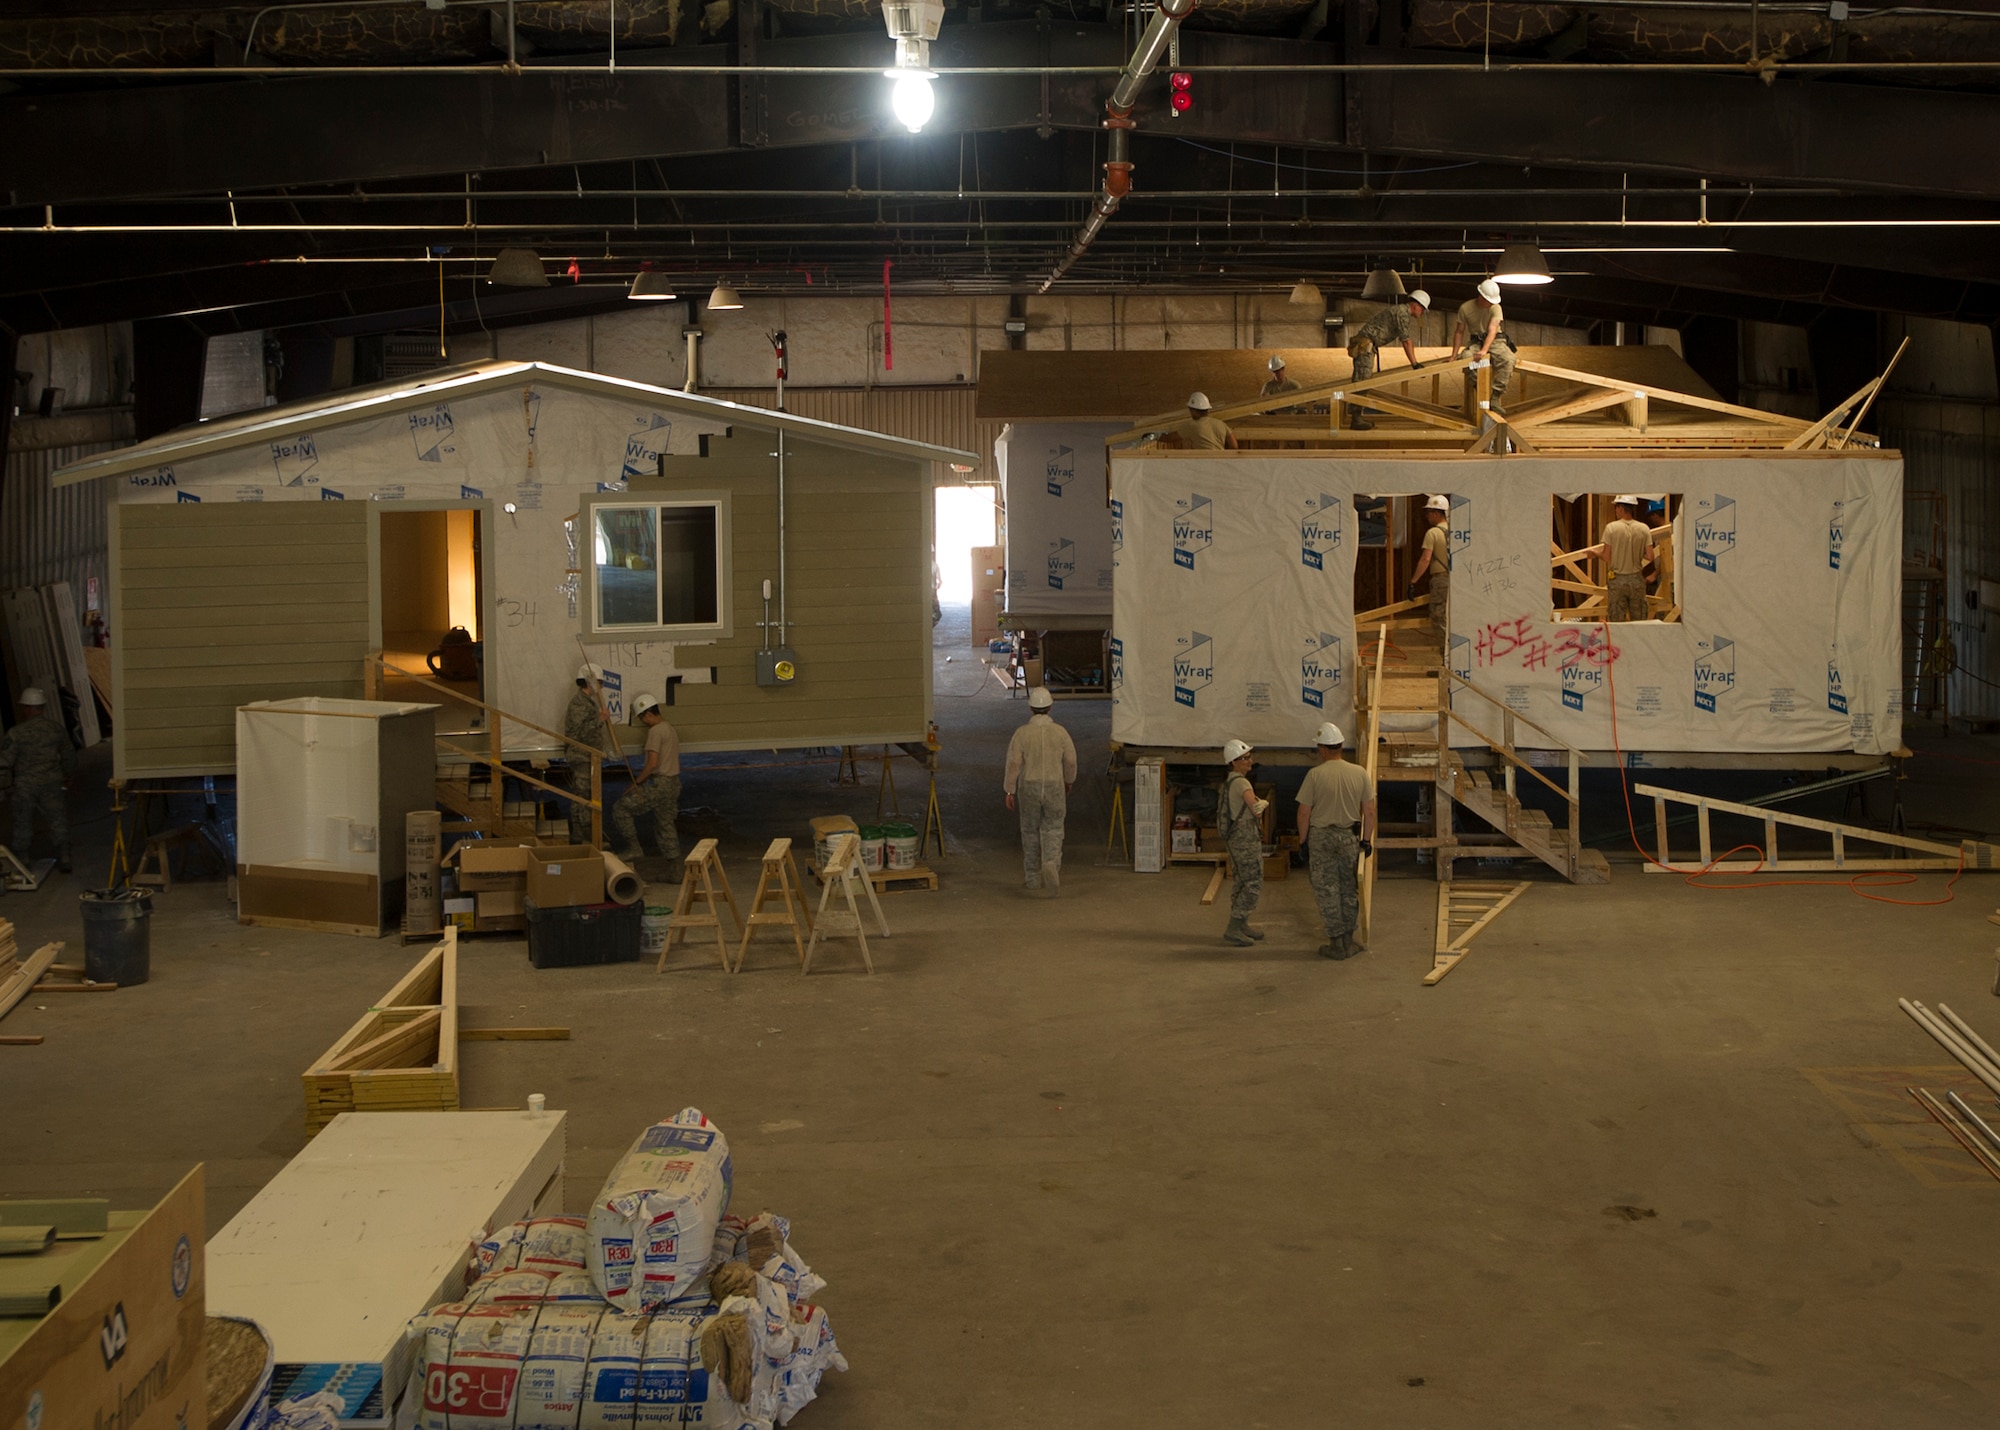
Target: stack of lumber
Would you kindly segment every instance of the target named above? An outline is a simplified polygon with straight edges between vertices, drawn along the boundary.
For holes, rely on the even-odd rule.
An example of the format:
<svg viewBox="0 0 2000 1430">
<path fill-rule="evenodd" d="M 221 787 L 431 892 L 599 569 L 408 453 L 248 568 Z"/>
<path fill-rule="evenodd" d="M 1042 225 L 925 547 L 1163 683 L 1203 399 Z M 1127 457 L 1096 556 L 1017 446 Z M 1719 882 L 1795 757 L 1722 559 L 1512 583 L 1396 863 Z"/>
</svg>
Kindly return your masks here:
<svg viewBox="0 0 2000 1430">
<path fill-rule="evenodd" d="M 340 1113 L 355 1111 L 454 1111 L 459 1107 L 456 930 L 447 926 L 443 941 L 423 956 L 412 970 L 302 1074 L 308 1135 L 315 1135 Z"/>
<path fill-rule="evenodd" d="M 24 961 L 19 958 L 14 926 L 8 921 L 0 919 L 0 1019 L 4 1017 L 29 992 L 61 955 L 64 948 L 63 943 L 49 943 L 40 947 Z"/>
</svg>

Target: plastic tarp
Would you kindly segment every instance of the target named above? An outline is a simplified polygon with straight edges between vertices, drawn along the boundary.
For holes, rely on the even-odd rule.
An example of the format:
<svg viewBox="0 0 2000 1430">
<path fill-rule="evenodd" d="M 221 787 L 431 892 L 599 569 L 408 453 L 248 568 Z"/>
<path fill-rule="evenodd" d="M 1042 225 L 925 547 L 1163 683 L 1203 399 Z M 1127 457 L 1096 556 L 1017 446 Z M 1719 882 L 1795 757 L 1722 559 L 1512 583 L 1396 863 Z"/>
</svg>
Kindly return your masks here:
<svg viewBox="0 0 2000 1430">
<path fill-rule="evenodd" d="M 1449 664 L 1482 692 L 1582 750 L 1612 749 L 1615 692 L 1618 748 L 1631 751 L 1885 754 L 1900 745 L 1901 459 L 1893 453 L 1631 459 L 1515 456 L 1488 459 L 1119 457 L 1114 464 L 1113 739 L 1141 747 L 1215 747 L 1233 735 L 1259 745 L 1305 747 L 1322 719 L 1351 728 L 1359 660 L 1353 610 L 1357 495 L 1449 494 L 1453 564 Z M 1633 490 L 1682 495 L 1674 549 L 1682 620 L 1605 625 L 1550 619 L 1551 495 Z M 1496 734 L 1491 703 L 1461 689 L 1453 708 Z"/>
<path fill-rule="evenodd" d="M 1105 499 L 1105 438 L 1123 429 L 1115 424 L 1011 424 L 995 443 L 996 464 L 1001 476 L 1007 519 L 1006 556 L 1006 610 L 1011 614 L 1057 614 L 1110 616 L 1112 609 L 1111 523 Z"/>
</svg>

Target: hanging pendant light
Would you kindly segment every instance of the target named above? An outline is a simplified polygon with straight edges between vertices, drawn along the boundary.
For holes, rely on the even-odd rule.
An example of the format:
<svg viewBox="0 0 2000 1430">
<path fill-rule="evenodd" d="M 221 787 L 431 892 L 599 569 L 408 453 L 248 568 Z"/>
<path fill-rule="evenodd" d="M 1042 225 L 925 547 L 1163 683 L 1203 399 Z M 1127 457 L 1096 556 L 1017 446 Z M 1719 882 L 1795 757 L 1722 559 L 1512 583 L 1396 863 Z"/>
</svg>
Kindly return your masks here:
<svg viewBox="0 0 2000 1430">
<path fill-rule="evenodd" d="M 1553 276 L 1544 257 L 1535 243 L 1507 245 L 1502 251 L 1494 275 L 1496 281 L 1505 284 L 1538 285 L 1552 283 Z"/>
<path fill-rule="evenodd" d="M 1375 268 L 1368 274 L 1361 296 L 1365 301 L 1388 302 L 1406 295 L 1406 290 L 1398 273 L 1389 267 Z"/>
<path fill-rule="evenodd" d="M 736 290 L 725 281 L 719 280 L 709 296 L 706 306 L 710 311 L 730 311 L 741 310 L 745 305 Z"/>
<path fill-rule="evenodd" d="M 636 276 L 628 291 L 628 300 L 674 300 L 677 296 L 675 285 L 668 275 L 647 270 Z"/>
<path fill-rule="evenodd" d="M 1323 305 L 1324 299 L 1320 289 L 1310 281 L 1302 279 L 1296 283 L 1289 296 L 1289 304 L 1304 306 L 1316 306 Z"/>
<path fill-rule="evenodd" d="M 521 287 L 548 287 L 549 283 L 539 255 L 532 250 L 521 248 L 505 248 L 498 253 L 488 269 L 487 278 L 490 283 L 500 286 Z"/>
</svg>

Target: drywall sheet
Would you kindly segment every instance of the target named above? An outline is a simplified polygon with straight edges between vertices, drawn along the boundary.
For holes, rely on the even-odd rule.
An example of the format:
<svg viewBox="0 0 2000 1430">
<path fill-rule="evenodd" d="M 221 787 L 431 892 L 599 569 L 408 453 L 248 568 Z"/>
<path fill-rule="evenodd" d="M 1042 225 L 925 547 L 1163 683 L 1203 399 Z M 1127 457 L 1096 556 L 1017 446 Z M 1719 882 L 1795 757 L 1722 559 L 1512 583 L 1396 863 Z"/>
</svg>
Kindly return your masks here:
<svg viewBox="0 0 2000 1430">
<path fill-rule="evenodd" d="M 1124 429 L 1118 424 L 1011 424 L 995 444 L 996 465 L 1002 480 L 1006 513 L 1006 610 L 1012 614 L 1111 615 L 1112 606 L 1111 523 L 1105 500 L 1105 437 Z"/>
<path fill-rule="evenodd" d="M 1887 753 L 1900 744 L 1901 460 L 1893 454 L 1701 458 L 1117 458 L 1114 464 L 1113 739 L 1141 746 L 1210 747 L 1234 735 L 1260 745 L 1306 746 L 1320 720 L 1352 721 L 1356 633 L 1352 618 L 1353 496 L 1448 491 L 1453 562 L 1450 665 L 1488 697 L 1460 692 L 1458 711 L 1491 731 L 1501 703 L 1587 750 Z M 1550 619 L 1550 495 L 1634 489 L 1684 496 L 1674 550 L 1683 620 L 1603 626 Z"/>
</svg>

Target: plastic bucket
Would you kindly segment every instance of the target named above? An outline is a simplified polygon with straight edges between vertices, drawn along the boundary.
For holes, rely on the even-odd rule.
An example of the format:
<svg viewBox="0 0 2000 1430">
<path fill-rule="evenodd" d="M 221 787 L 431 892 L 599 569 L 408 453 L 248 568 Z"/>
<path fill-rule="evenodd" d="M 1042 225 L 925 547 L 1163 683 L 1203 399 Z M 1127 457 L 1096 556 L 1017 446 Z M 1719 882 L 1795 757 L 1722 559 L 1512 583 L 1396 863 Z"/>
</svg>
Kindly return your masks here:
<svg viewBox="0 0 2000 1430">
<path fill-rule="evenodd" d="M 148 982 L 150 970 L 149 920 L 152 909 L 150 896 L 142 891 L 128 890 L 118 892 L 88 891 L 80 896 L 80 912 L 84 927 L 85 975 L 89 980 L 128 986 Z"/>
<path fill-rule="evenodd" d="M 914 827 L 903 824 L 893 824 L 885 827 L 885 867 L 889 870 L 912 870 L 917 867 L 919 842 L 918 832 Z"/>
<path fill-rule="evenodd" d="M 657 956 L 665 950 L 671 921 L 671 908 L 664 906 L 647 906 L 641 918 L 640 951 L 642 955 Z"/>
<path fill-rule="evenodd" d="M 860 862 L 864 870 L 874 871 L 884 869 L 886 833 L 881 826 L 861 826 L 860 831 Z"/>
</svg>

